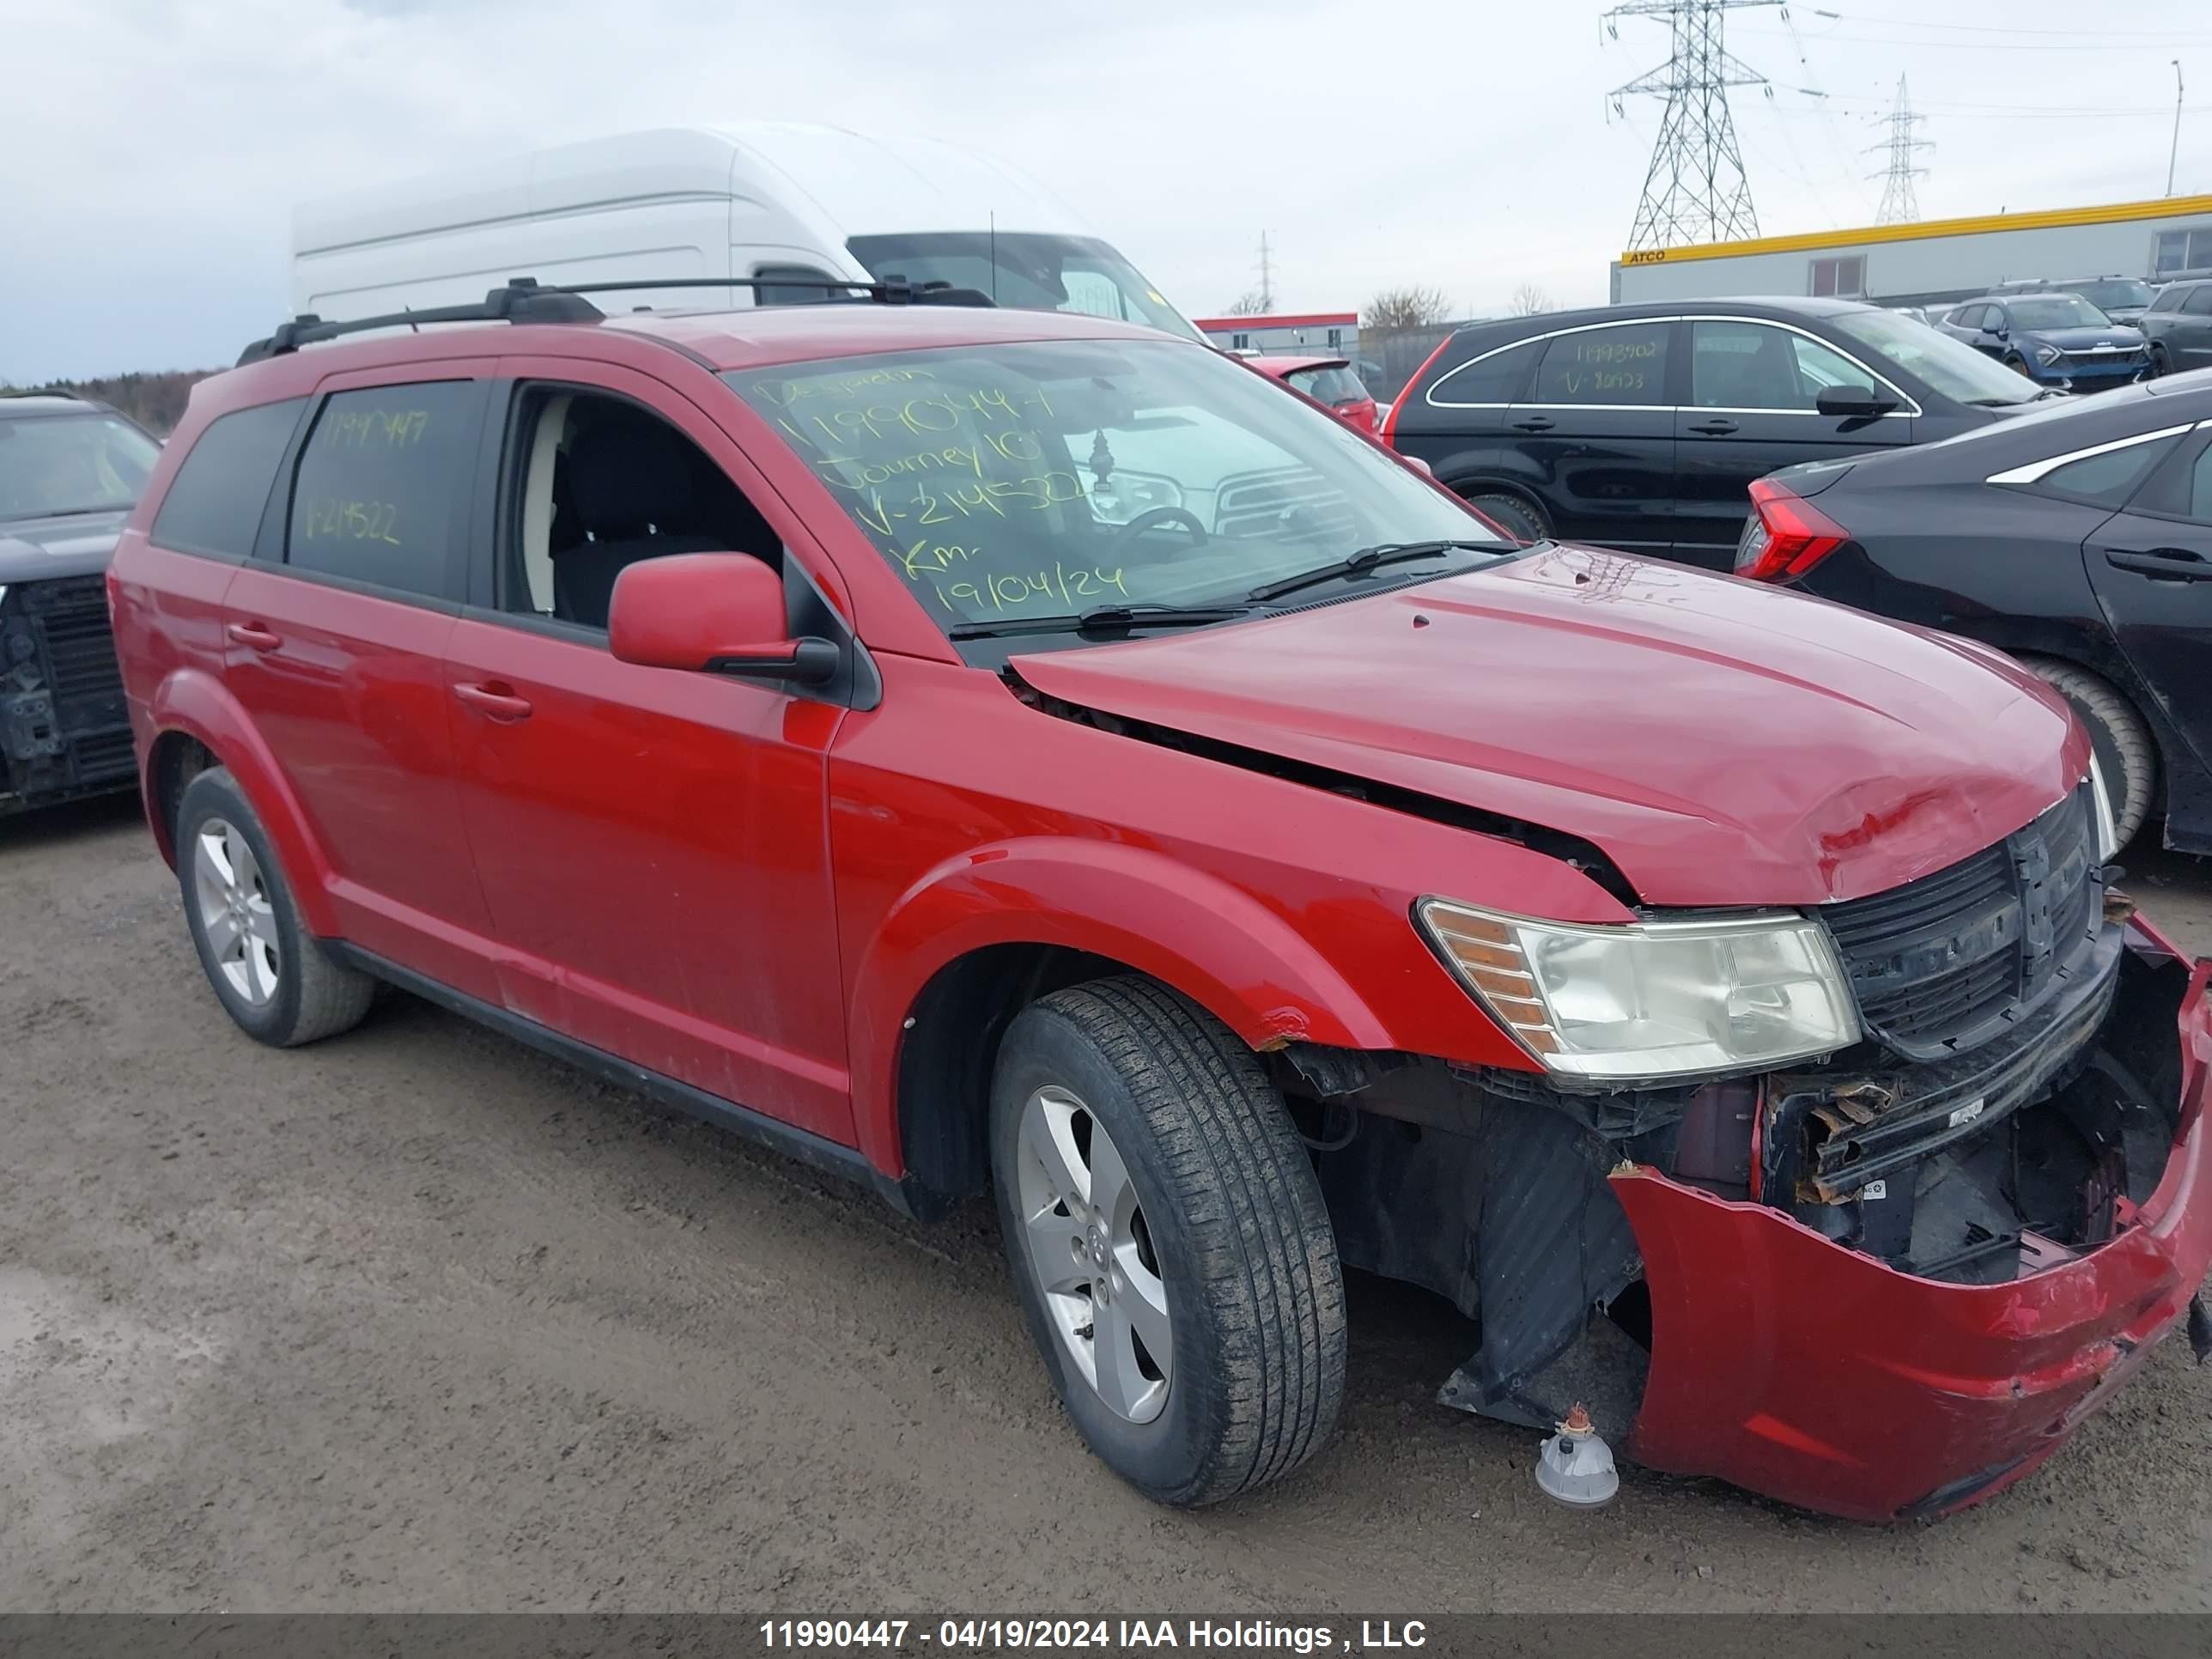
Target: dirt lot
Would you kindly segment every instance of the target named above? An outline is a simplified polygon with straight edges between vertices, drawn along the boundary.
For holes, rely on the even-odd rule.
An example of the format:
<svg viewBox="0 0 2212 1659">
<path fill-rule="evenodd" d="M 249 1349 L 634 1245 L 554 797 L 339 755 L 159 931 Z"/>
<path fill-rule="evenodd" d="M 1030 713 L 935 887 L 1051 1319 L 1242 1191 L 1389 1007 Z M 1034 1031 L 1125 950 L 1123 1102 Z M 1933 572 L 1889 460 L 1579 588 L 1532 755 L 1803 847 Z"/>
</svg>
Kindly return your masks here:
<svg viewBox="0 0 2212 1659">
<path fill-rule="evenodd" d="M 659 1609 L 1149 1613 L 1551 1608 L 2212 1608 L 2212 1380 L 2176 1341 L 2040 1475 L 1978 1510 L 1934 1527 L 1875 1531 L 1796 1516 L 1711 1484 L 1630 1474 L 1620 1503 L 1592 1516 L 1552 1507 L 1530 1480 L 1531 1436 L 1437 1408 L 1431 1391 L 1470 1341 L 1449 1308 L 1374 1280 L 1354 1280 L 1351 1403 L 1339 1438 L 1304 1474 L 1260 1498 L 1194 1516 L 1151 1508 L 1094 1466 L 1057 1410 L 1021 1325 L 985 1210 L 929 1231 L 709 1130 L 666 1117 L 447 1015 L 395 996 L 356 1035 L 292 1054 L 259 1049 L 222 1018 L 191 956 L 173 883 L 127 805 L 0 825 L 0 1608 Z M 2212 866 L 2142 859 L 2136 893 L 2195 949 L 2212 951 Z"/>
</svg>

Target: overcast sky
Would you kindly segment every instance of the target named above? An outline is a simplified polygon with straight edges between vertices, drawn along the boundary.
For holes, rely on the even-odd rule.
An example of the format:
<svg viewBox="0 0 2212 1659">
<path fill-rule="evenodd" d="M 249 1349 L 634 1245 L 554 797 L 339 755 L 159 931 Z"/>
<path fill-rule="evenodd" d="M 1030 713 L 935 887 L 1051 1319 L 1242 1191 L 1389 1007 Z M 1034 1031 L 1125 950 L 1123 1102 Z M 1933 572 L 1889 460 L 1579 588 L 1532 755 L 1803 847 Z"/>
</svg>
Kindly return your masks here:
<svg viewBox="0 0 2212 1659">
<path fill-rule="evenodd" d="M 1498 309 L 1525 283 L 1561 304 L 1600 302 L 1632 218 L 1661 106 L 1633 99 L 1616 115 L 1606 94 L 1666 59 L 1664 25 L 1631 18 L 1610 37 L 1592 0 L 1184 0 L 1159 8 L 1079 1 L 621 0 L 0 0 L 0 380 L 225 363 L 284 311 L 289 206 L 298 197 L 624 128 L 756 118 L 829 120 L 870 131 L 928 134 L 997 153 L 1046 178 L 1189 315 L 1215 313 L 1255 283 L 1259 234 L 1269 232 L 1280 307 L 1352 310 L 1379 288 L 1413 281 L 1440 287 L 1462 313 Z M 2142 198 L 2165 191 L 2178 55 L 2190 80 L 2176 188 L 2212 192 L 2212 9 L 2199 0 L 2140 0 L 2106 9 L 2073 0 L 1839 0 L 1732 14 L 1729 46 L 1773 85 L 1734 94 L 1760 228 L 1768 234 L 1872 222 L 1879 195 L 1876 119 L 1904 70 L 1936 148 L 1919 194 L 1924 217 Z"/>
</svg>

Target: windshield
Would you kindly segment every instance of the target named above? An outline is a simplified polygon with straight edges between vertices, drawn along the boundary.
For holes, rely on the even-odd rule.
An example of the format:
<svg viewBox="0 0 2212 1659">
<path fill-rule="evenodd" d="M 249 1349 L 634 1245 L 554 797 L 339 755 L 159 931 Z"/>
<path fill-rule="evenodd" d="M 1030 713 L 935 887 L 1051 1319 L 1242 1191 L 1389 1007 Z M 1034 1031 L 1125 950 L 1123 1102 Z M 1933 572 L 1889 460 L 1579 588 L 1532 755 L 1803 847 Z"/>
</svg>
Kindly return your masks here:
<svg viewBox="0 0 2212 1659">
<path fill-rule="evenodd" d="M 1978 405 L 2023 404 L 2036 400 L 2041 390 L 2021 375 L 1960 341 L 1932 328 L 1891 313 L 1872 310 L 1837 313 L 1828 320 L 1838 331 L 1881 355 L 1940 394 L 1960 403 Z"/>
<path fill-rule="evenodd" d="M 0 520 L 128 509 L 137 501 L 160 452 L 158 445 L 137 428 L 113 415 L 90 413 L 81 416 L 0 418 Z"/>
<path fill-rule="evenodd" d="M 2116 308 L 2146 308 L 2153 302 L 2154 294 L 2148 283 L 2137 281 L 2113 280 L 2082 283 L 2070 290 L 2079 295 L 2094 305 L 2107 312 Z"/>
<path fill-rule="evenodd" d="M 848 241 L 850 252 L 878 280 L 901 278 L 915 284 L 940 281 L 986 293 L 1002 307 L 1070 312 L 1141 324 L 1192 338 L 1204 337 L 1109 243 L 1096 239 L 1053 234 L 973 232 L 856 236 Z"/>
<path fill-rule="evenodd" d="M 1341 423 L 1214 352 L 1163 339 L 1018 343 L 892 354 L 728 374 L 723 378 L 790 441 L 941 625 L 1008 622 L 1129 605 L 1243 605 L 1251 589 L 1382 544 L 1448 540 L 1513 550 L 1484 521 Z M 1468 555 L 1455 552 L 1431 564 L 1392 566 L 1390 580 L 1465 568 Z"/>
<path fill-rule="evenodd" d="M 2028 331 L 2111 326 L 2111 319 L 2099 308 L 2077 295 L 2013 301 L 2009 307 L 2014 328 Z"/>
</svg>

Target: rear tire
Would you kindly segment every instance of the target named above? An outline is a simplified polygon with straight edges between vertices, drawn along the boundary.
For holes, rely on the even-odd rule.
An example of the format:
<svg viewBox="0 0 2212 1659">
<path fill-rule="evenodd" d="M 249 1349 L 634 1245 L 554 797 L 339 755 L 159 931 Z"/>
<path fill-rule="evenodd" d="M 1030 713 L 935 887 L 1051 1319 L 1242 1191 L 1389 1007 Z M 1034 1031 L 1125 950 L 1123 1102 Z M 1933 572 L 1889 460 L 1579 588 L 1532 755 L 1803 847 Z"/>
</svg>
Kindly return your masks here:
<svg viewBox="0 0 2212 1659">
<path fill-rule="evenodd" d="M 2158 773 L 2155 746 L 2144 721 L 2126 696 L 2100 677 L 2072 665 L 2047 659 L 2027 658 L 2024 664 L 2067 699 L 2087 729 L 2112 805 L 2119 846 L 2124 849 L 2144 827 L 2154 800 Z"/>
<path fill-rule="evenodd" d="M 235 1023 L 255 1040 L 276 1047 L 296 1046 L 349 1030 L 366 1015 L 376 988 L 374 978 L 332 961 L 301 923 L 288 881 L 258 817 L 227 769 L 214 768 L 194 775 L 178 805 L 174 843 L 188 927 L 213 990 Z"/>
<path fill-rule="evenodd" d="M 1495 522 L 1498 526 L 1520 541 L 1531 544 L 1553 540 L 1552 528 L 1543 510 L 1517 496 L 1501 493 L 1485 493 L 1467 497 L 1469 505 Z"/>
<path fill-rule="evenodd" d="M 1017 1016 L 1000 1048 L 992 1092 L 991 1149 L 997 1206 L 1021 1302 L 1057 1391 L 1093 1451 L 1114 1471 L 1155 1501 L 1178 1506 L 1204 1505 L 1267 1484 L 1293 1470 L 1322 1446 L 1341 1409 L 1346 1359 L 1346 1317 L 1339 1255 L 1310 1161 L 1284 1105 L 1252 1052 L 1217 1020 L 1160 985 L 1134 977 L 1099 981 L 1054 993 Z"/>
</svg>

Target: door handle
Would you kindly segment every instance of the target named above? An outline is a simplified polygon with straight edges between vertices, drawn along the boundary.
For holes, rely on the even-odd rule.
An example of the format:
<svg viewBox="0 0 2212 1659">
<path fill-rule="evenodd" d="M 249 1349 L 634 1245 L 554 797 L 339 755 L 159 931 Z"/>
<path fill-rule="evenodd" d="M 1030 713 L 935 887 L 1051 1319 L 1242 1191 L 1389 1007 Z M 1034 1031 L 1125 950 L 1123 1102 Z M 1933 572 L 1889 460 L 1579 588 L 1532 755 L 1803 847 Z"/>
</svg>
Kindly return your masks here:
<svg viewBox="0 0 2212 1659">
<path fill-rule="evenodd" d="M 276 648 L 283 641 L 278 635 L 257 623 L 230 623 L 226 629 L 227 637 L 232 641 L 264 653 Z"/>
<path fill-rule="evenodd" d="M 2154 580 L 2179 582 L 2212 581 L 2212 562 L 2196 552 L 2181 549 L 2162 548 L 2142 551 L 2125 550 L 2106 550 L 2105 558 L 2114 568 L 2144 574 Z"/>
<path fill-rule="evenodd" d="M 1693 433 L 1704 435 L 1720 436 L 1732 434 L 1739 429 L 1736 422 L 1724 419 L 1715 419 L 1689 426 L 1687 429 Z"/>
<path fill-rule="evenodd" d="M 1535 433 L 1547 431 L 1553 428 L 1555 422 L 1549 418 L 1538 416 L 1526 418 L 1510 422 L 1516 430 Z"/>
<path fill-rule="evenodd" d="M 487 684 L 460 683 L 453 687 L 455 696 L 465 704 L 499 723 L 512 723 L 529 718 L 534 710 L 532 703 L 500 682 Z"/>
</svg>

